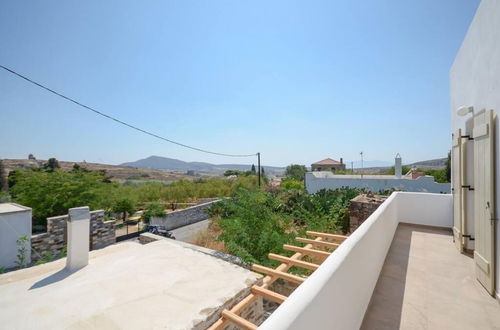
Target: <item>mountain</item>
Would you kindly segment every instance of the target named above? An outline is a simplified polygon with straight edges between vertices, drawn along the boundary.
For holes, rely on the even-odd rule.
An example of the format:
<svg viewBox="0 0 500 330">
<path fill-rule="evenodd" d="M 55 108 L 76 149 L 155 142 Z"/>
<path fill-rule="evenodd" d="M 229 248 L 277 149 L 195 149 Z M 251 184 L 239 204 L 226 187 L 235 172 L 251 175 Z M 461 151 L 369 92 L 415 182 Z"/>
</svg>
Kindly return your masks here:
<svg viewBox="0 0 500 330">
<path fill-rule="evenodd" d="M 151 156 L 149 157 L 132 162 L 127 162 L 119 165 L 123 166 L 148 169 L 176 171 L 184 172 L 191 170 L 202 173 L 215 173 L 220 174 L 228 170 L 251 170 L 251 164 L 247 165 L 235 164 L 213 164 L 202 162 L 187 162 L 171 158 L 156 156 Z M 280 174 L 284 172 L 284 168 L 262 165 L 267 174 Z"/>
<path fill-rule="evenodd" d="M 442 168 L 446 166 L 446 164 L 447 158 L 438 158 L 440 159 L 436 159 L 423 161 L 416 162 L 412 164 L 410 164 L 407 166 L 422 168 Z"/>
</svg>

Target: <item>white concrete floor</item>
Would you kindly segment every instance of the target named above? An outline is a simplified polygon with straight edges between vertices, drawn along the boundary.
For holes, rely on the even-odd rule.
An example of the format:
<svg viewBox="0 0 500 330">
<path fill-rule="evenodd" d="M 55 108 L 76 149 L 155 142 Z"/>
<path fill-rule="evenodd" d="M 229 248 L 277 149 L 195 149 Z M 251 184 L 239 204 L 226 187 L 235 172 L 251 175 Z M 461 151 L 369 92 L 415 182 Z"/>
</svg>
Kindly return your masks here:
<svg viewBox="0 0 500 330">
<path fill-rule="evenodd" d="M 144 245 L 133 243 L 126 243 L 114 245 L 101 250 L 92 251 L 89 265 L 73 273 L 64 270 L 65 259 L 26 269 L 0 275 L 0 329 L 185 329 L 189 329 L 212 316 L 228 301 L 260 279 L 260 275 L 205 254 L 185 248 L 168 240 L 163 240 Z"/>
<path fill-rule="evenodd" d="M 400 224 L 397 229 L 363 323 L 362 329 L 458 329 L 462 330 L 473 329 L 500 329 L 500 304 L 488 294 L 475 278 L 473 258 L 459 253 L 454 244 L 451 231 L 428 227 Z"/>
</svg>

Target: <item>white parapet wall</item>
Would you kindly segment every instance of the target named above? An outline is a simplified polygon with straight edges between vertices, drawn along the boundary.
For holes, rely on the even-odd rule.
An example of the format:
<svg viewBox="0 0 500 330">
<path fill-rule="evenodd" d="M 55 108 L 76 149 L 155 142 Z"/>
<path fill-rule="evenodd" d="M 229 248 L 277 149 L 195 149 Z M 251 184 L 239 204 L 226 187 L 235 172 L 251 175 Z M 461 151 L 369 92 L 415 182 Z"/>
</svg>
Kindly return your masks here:
<svg viewBox="0 0 500 330">
<path fill-rule="evenodd" d="M 317 330 L 328 329 L 359 329 L 362 322 L 397 227 L 400 222 L 445 227 L 452 227 L 452 196 L 448 194 L 411 193 L 395 192 L 347 239 L 326 260 L 308 279 L 291 294 L 288 299 L 258 328 L 267 330 L 296 329 L 304 330 L 313 329 Z"/>
<path fill-rule="evenodd" d="M 451 193 L 451 187 L 450 183 L 436 183 L 433 176 L 423 176 L 416 179 L 411 179 L 403 177 L 399 178 L 393 175 L 335 175 L 330 172 L 307 172 L 305 178 L 305 186 L 307 191 L 312 194 L 324 189 L 338 189 L 345 187 L 363 189 L 376 193 L 381 191 L 394 190 L 412 192 L 447 193 Z"/>
</svg>

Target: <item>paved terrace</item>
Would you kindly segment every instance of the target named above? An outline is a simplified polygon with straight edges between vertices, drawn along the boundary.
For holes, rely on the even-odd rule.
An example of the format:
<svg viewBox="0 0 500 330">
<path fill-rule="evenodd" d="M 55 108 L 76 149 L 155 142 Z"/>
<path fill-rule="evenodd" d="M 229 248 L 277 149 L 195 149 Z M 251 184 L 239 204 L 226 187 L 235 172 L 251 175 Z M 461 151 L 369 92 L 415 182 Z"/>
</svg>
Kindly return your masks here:
<svg viewBox="0 0 500 330">
<path fill-rule="evenodd" d="M 70 273 L 64 271 L 65 259 L 34 267 L 0 275 L 0 329 L 185 329 L 204 329 L 220 316 L 216 313 L 236 296 L 246 295 L 251 285 L 261 279 L 260 275 L 208 255 L 184 247 L 169 240 L 163 240 L 143 245 L 131 242 L 119 244 L 91 252 L 89 265 L 78 271 Z"/>
<path fill-rule="evenodd" d="M 457 252 L 451 231 L 447 229 L 438 229 L 434 227 L 399 224 L 384 264 L 361 329 L 500 329 L 500 305 L 481 286 L 475 278 L 473 259 Z"/>
</svg>

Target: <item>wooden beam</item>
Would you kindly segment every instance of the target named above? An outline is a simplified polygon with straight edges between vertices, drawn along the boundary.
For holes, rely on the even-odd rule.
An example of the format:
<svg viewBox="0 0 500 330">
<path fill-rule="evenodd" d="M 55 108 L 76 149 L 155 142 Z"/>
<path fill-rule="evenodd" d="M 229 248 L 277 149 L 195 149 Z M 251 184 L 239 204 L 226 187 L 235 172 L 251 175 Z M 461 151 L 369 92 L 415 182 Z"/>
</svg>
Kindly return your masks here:
<svg viewBox="0 0 500 330">
<path fill-rule="evenodd" d="M 341 242 L 348 238 L 348 236 L 335 234 L 321 233 L 322 232 L 307 231 L 306 234 L 312 236 L 319 237 L 323 238 L 336 240 Z"/>
<path fill-rule="evenodd" d="M 297 276 L 287 273 L 273 269 L 259 265 L 253 263 L 252 268 L 253 270 L 259 272 L 269 275 L 274 276 L 276 276 L 294 283 L 299 284 L 303 283 L 305 279 L 301 277 Z"/>
<path fill-rule="evenodd" d="M 248 306 L 256 300 L 259 296 L 251 293 L 251 294 L 245 297 L 230 310 L 234 313 L 239 314 Z M 221 330 L 229 323 L 228 319 L 221 316 L 208 330 Z M 263 283 L 262 287 L 266 288 L 271 286 L 279 277 L 278 276 L 268 275 L 263 279 Z M 294 265 L 287 263 L 283 263 L 277 267 L 276 270 L 285 272 Z M 293 260 L 298 260 L 305 255 L 301 253 L 296 253 L 289 258 Z M 314 241 L 321 241 L 324 239 L 318 236 Z M 310 248 L 314 247 L 310 244 L 308 244 L 303 248 Z"/>
<path fill-rule="evenodd" d="M 245 329 L 252 330 L 257 329 L 257 325 L 254 324 L 250 322 L 236 314 L 226 309 L 225 308 L 222 312 L 222 316 L 228 319 L 235 324 Z"/>
<path fill-rule="evenodd" d="M 300 242 L 305 243 L 311 244 L 314 246 L 323 246 L 335 249 L 336 248 L 341 244 L 337 243 L 333 243 L 324 241 L 318 241 L 310 239 L 300 237 L 296 237 L 296 240 Z"/>
<path fill-rule="evenodd" d="M 269 253 L 268 257 L 273 260 L 279 261 L 285 263 L 295 266 L 304 268 L 312 270 L 316 270 L 319 266 L 319 265 L 313 263 L 307 262 L 300 260 L 291 259 L 291 258 L 271 253 Z"/>
<path fill-rule="evenodd" d="M 287 297 L 270 290 L 269 290 L 256 285 L 252 286 L 251 291 L 253 294 L 259 295 L 267 299 L 276 303 L 281 304 L 284 302 Z"/>
<path fill-rule="evenodd" d="M 244 298 L 231 309 L 231 312 L 237 314 L 241 313 L 244 309 L 253 303 L 259 297 L 256 295 L 251 293 L 251 294 L 247 296 Z M 218 330 L 222 329 L 229 323 L 228 319 L 222 316 L 211 326 L 206 330 Z"/>
<path fill-rule="evenodd" d="M 309 255 L 322 257 L 326 258 L 331 254 L 329 253 L 324 251 L 316 250 L 309 248 L 304 247 L 304 248 L 291 245 L 286 245 L 286 244 L 282 246 L 286 250 L 303 253 L 304 254 Z"/>
</svg>

